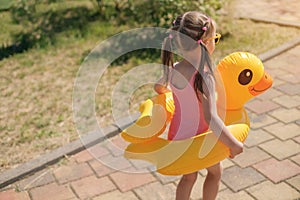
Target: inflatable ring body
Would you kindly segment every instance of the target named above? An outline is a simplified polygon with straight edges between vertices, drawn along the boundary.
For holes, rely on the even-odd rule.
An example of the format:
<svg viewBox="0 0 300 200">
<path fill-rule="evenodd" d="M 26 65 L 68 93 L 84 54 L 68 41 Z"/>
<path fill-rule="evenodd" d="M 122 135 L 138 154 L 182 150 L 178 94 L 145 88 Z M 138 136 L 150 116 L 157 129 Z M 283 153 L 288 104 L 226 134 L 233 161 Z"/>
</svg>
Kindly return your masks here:
<svg viewBox="0 0 300 200">
<path fill-rule="evenodd" d="M 141 115 L 135 123 L 122 131 L 121 135 L 123 139 L 131 143 L 125 148 L 124 157 L 131 159 L 138 159 L 148 161 L 152 163 L 156 166 L 158 172 L 165 175 L 178 175 L 191 173 L 210 166 L 219 162 L 229 156 L 229 151 L 228 147 L 221 143 L 215 135 L 210 131 L 201 134 L 195 137 L 182 140 L 171 141 L 159 137 L 165 130 L 172 117 L 175 108 L 173 100 L 172 93 L 165 93 L 154 97 L 142 103 L 140 109 Z M 264 72 L 263 64 L 257 57 L 252 54 L 244 52 L 237 52 L 225 57 L 218 65 L 215 74 L 217 81 L 223 83 L 225 90 L 226 103 L 224 120 L 229 130 L 239 141 L 244 142 L 248 134 L 250 122 L 246 111 L 243 105 L 250 99 L 268 89 L 272 84 L 272 80 L 270 76 Z M 221 90 L 217 85 L 217 92 Z M 250 73 L 251 77 L 247 77 Z"/>
<path fill-rule="evenodd" d="M 137 143 L 128 145 L 124 154 L 125 157 L 131 159 L 137 159 L 147 161 L 155 165 L 158 172 L 165 175 L 175 175 L 188 174 L 201 169 L 206 168 L 215 164 L 229 156 L 229 148 L 219 141 L 213 132 L 207 132 L 192 138 L 176 141 L 172 141 L 161 138 L 144 143 Z M 249 126 L 245 124 L 236 124 L 227 127 L 230 131 L 239 141 L 244 142 L 248 134 Z M 213 145 L 212 149 L 209 148 Z"/>
</svg>

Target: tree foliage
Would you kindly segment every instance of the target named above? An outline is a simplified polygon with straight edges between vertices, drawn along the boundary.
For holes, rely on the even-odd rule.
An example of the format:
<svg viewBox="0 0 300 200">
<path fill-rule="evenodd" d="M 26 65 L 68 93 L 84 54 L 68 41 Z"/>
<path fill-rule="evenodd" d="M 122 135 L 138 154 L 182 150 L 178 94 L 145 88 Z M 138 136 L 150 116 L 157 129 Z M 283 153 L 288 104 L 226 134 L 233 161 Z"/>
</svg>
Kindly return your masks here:
<svg viewBox="0 0 300 200">
<path fill-rule="evenodd" d="M 94 7 L 87 6 L 83 4 L 75 6 L 70 6 L 67 0 L 14 0 L 10 9 L 11 17 L 13 22 L 22 26 L 22 31 L 17 33 L 12 33 L 14 43 L 9 46 L 4 46 L 0 47 L 1 54 L 0 59 L 16 53 L 18 53 L 33 47 L 41 47 L 55 43 L 55 34 L 71 29 L 79 37 L 85 36 L 86 30 L 86 25 L 90 22 L 97 20 L 108 21 L 115 25 L 121 25 L 125 24 L 131 27 L 158 26 L 168 28 L 177 15 L 190 10 L 198 10 L 208 14 L 212 17 L 216 17 L 216 13 L 221 7 L 225 0 L 86 0 L 86 3 L 93 2 Z"/>
<path fill-rule="evenodd" d="M 145 25 L 165 27 L 169 26 L 174 18 L 179 14 L 192 10 L 197 10 L 206 13 L 214 18 L 216 16 L 216 12 L 221 9 L 224 0 L 116 0 L 112 1 L 98 0 L 93 0 L 98 7 L 100 14 L 104 17 L 109 20 L 114 19 L 118 23 L 124 24 Z"/>
</svg>

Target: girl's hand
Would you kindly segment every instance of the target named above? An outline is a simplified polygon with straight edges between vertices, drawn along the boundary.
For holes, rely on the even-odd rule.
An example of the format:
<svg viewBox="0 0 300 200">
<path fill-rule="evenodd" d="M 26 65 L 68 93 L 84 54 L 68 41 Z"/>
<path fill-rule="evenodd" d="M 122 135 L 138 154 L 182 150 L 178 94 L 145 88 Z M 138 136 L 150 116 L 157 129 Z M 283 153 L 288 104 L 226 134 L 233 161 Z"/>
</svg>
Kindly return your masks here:
<svg viewBox="0 0 300 200">
<path fill-rule="evenodd" d="M 230 156 L 228 156 L 232 159 L 237 155 L 243 152 L 243 143 L 242 143 L 238 141 L 231 149 L 230 147 Z"/>
</svg>

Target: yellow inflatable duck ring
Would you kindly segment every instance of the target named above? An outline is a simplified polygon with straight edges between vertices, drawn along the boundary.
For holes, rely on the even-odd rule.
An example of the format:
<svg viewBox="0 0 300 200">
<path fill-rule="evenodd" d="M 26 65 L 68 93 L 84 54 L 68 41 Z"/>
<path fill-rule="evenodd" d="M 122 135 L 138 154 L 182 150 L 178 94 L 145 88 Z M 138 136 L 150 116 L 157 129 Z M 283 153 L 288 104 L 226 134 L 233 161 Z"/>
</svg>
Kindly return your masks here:
<svg viewBox="0 0 300 200">
<path fill-rule="evenodd" d="M 209 131 L 188 139 L 172 141 L 159 137 L 165 130 L 172 117 L 175 108 L 174 107 L 172 93 L 165 93 L 154 97 L 143 102 L 140 107 L 141 115 L 134 124 L 122 131 L 121 135 L 123 139 L 131 143 L 126 148 L 124 154 L 125 158 L 143 160 L 148 161 L 155 165 L 158 172 L 165 175 L 179 175 L 191 173 L 210 166 L 224 159 L 229 156 L 229 148 L 219 141 L 213 132 Z M 239 141 L 244 142 L 248 134 L 250 124 L 244 104 L 253 97 L 260 94 L 272 86 L 272 78 L 264 71 L 264 67 L 260 59 L 251 53 L 243 52 L 237 52 L 229 55 L 220 61 L 215 72 L 216 82 L 223 83 L 216 86 L 217 92 L 225 91 L 224 97 L 218 96 L 217 103 L 221 108 L 221 102 L 226 102 L 224 106 L 220 110 L 219 115 L 224 118 L 225 123 L 230 131 Z"/>
</svg>

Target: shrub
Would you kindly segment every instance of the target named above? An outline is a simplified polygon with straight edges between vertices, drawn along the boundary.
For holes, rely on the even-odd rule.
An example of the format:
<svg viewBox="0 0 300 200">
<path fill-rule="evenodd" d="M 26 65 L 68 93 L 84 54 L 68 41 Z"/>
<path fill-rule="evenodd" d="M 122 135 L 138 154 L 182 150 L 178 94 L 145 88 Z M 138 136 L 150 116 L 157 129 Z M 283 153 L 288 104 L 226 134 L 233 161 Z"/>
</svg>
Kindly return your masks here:
<svg viewBox="0 0 300 200">
<path fill-rule="evenodd" d="M 206 13 L 213 17 L 215 17 L 217 11 L 221 9 L 224 0 L 154 0 L 116 0 L 112 1 L 98 0 L 93 0 L 98 7 L 100 14 L 107 19 L 114 19 L 118 23 L 125 24 L 142 25 L 166 27 L 169 27 L 172 21 L 178 14 L 191 10 L 198 10 L 202 12 Z"/>
</svg>

